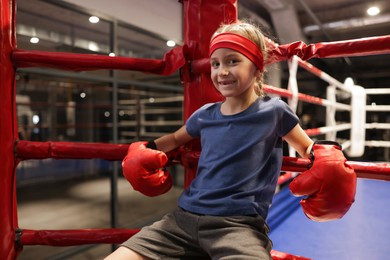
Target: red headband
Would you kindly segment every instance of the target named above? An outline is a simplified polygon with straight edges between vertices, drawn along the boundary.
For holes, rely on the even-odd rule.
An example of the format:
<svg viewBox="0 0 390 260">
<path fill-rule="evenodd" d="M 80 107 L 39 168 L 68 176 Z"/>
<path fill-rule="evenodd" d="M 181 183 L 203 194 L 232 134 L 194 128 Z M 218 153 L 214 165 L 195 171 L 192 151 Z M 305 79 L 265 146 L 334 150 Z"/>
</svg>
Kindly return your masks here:
<svg viewBox="0 0 390 260">
<path fill-rule="evenodd" d="M 256 44 L 252 41 L 240 35 L 233 33 L 220 33 L 213 38 L 210 44 L 209 53 L 209 57 L 217 48 L 228 48 L 239 52 L 245 56 L 253 62 L 257 67 L 261 71 L 263 71 L 264 64 L 263 57 L 262 53 Z"/>
</svg>

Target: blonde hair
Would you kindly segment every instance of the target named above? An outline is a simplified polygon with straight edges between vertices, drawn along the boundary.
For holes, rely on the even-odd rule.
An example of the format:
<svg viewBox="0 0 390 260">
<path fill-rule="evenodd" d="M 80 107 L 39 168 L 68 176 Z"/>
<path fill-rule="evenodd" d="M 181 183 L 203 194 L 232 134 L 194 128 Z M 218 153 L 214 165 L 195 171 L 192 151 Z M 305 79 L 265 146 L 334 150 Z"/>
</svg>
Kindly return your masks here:
<svg viewBox="0 0 390 260">
<path fill-rule="evenodd" d="M 216 31 L 213 35 L 211 39 L 212 39 L 217 35 L 221 33 L 225 33 L 227 32 L 231 33 L 235 33 L 244 37 L 250 40 L 256 44 L 261 52 L 263 56 L 264 64 L 266 60 L 267 51 L 264 36 L 260 28 L 250 23 L 241 21 L 237 21 L 230 24 L 222 24 Z M 256 80 L 257 89 L 255 89 L 256 93 L 260 96 L 264 95 L 263 94 L 263 86 L 262 88 L 264 77 L 264 71 L 260 71 L 260 75 Z"/>
</svg>

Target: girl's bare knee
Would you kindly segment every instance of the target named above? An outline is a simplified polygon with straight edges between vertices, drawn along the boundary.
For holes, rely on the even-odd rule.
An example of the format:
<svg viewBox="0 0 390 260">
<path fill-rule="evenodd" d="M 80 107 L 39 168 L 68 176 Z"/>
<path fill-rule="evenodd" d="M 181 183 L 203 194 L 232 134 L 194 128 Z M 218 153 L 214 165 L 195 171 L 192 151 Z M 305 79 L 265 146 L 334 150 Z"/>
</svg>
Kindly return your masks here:
<svg viewBox="0 0 390 260">
<path fill-rule="evenodd" d="M 116 250 L 105 258 L 103 259 L 106 260 L 148 260 L 148 258 L 142 256 L 130 249 L 126 247 L 122 246 Z"/>
</svg>

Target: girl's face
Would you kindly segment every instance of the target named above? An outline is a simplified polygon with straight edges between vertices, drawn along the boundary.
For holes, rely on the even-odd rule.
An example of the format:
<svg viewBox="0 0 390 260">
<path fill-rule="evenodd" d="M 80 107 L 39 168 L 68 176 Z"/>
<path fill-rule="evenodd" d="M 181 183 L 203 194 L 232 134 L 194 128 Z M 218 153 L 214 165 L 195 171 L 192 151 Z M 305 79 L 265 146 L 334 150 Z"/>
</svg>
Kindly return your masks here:
<svg viewBox="0 0 390 260">
<path fill-rule="evenodd" d="M 211 69 L 211 78 L 215 87 L 225 97 L 238 97 L 249 92 L 254 91 L 254 87 L 256 83 L 256 75 L 259 71 L 252 61 L 242 54 L 231 49 L 225 48 L 219 48 L 214 51 L 210 57 Z"/>
</svg>

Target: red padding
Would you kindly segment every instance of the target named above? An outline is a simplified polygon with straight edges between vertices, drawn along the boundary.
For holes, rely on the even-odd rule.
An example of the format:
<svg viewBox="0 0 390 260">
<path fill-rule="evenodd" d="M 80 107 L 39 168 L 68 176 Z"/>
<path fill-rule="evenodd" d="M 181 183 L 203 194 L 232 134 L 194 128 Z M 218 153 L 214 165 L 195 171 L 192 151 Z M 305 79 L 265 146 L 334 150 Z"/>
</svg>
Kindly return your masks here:
<svg viewBox="0 0 390 260">
<path fill-rule="evenodd" d="M 36 230 L 22 229 L 19 242 L 23 245 L 37 245 L 60 246 L 69 246 L 89 244 L 99 244 L 122 243 L 139 231 L 138 229 L 112 229 L 93 229 L 71 230 Z"/>
<path fill-rule="evenodd" d="M 48 158 L 63 159 L 91 159 L 95 158 L 109 160 L 122 160 L 127 153 L 129 145 L 121 144 L 93 143 L 60 142 L 42 142 L 24 141 L 22 140 L 17 142 L 16 147 L 16 154 L 19 159 L 44 159 Z"/>
<path fill-rule="evenodd" d="M 186 63 L 185 57 L 186 47 L 184 46 L 179 46 L 166 53 L 162 60 L 154 59 L 148 59 L 121 57 L 111 57 L 107 55 L 83 54 L 56 52 L 50 52 L 31 50 L 32 51 L 22 50 L 13 50 L 12 57 L 14 65 L 19 68 L 24 67 L 45 67 L 68 70 L 78 71 L 82 71 L 104 69 L 128 70 L 146 72 L 162 75 L 168 75 L 173 73 L 180 68 Z"/>
</svg>

